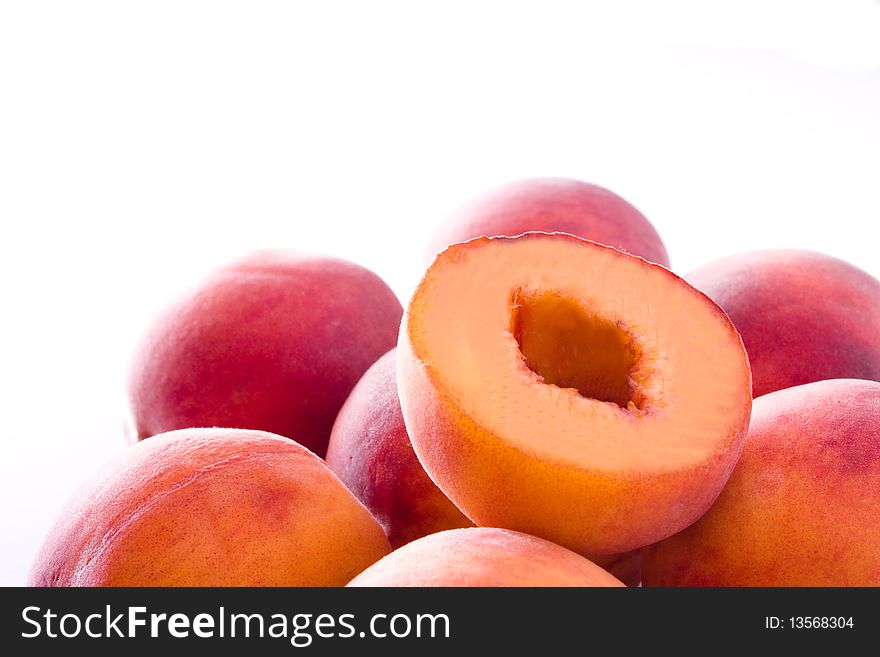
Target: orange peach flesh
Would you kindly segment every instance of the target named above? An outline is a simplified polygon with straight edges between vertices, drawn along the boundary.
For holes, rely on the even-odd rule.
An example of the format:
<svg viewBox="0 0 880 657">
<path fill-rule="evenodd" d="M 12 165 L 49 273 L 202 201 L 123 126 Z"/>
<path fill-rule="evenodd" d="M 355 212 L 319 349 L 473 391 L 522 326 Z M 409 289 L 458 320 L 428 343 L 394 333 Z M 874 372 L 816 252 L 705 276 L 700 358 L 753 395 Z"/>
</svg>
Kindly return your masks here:
<svg viewBox="0 0 880 657">
<path fill-rule="evenodd" d="M 720 308 L 663 267 L 569 235 L 532 233 L 516 238 L 482 238 L 448 248 L 429 269 L 411 301 L 401 329 L 398 379 L 404 416 L 416 454 L 434 481 L 477 525 L 500 526 L 536 534 L 586 554 L 605 554 L 635 549 L 676 532 L 699 517 L 716 497 L 738 456 L 749 417 L 751 398 L 748 362 L 738 335 Z"/>
</svg>

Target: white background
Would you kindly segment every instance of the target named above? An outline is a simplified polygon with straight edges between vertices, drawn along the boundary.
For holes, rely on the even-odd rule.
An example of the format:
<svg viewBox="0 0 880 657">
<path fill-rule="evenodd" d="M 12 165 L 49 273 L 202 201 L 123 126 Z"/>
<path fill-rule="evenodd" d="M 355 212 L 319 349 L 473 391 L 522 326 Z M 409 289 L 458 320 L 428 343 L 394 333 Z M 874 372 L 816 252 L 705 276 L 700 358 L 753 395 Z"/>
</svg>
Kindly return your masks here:
<svg viewBox="0 0 880 657">
<path fill-rule="evenodd" d="M 0 7 L 0 424 L 1 584 L 21 584 L 34 553 L 67 495 L 112 454 L 123 449 L 124 371 L 134 343 L 156 310 L 211 268 L 254 248 L 276 246 L 330 253 L 362 263 L 386 278 L 404 302 L 421 272 L 423 249 L 432 230 L 460 201 L 501 182 L 532 175 L 568 175 L 608 186 L 638 206 L 656 225 L 680 274 L 724 254 L 772 246 L 824 250 L 880 276 L 877 233 L 880 203 L 880 5 L 870 0 L 797 1 L 556 3 L 542 2 L 240 2 L 5 2 Z"/>
</svg>

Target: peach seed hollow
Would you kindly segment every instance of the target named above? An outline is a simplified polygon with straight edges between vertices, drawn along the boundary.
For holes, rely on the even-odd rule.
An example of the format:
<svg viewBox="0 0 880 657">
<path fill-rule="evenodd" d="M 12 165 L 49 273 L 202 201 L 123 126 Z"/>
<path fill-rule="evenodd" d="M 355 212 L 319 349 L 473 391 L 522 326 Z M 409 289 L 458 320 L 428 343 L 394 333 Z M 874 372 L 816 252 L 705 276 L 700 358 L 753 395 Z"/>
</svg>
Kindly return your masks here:
<svg viewBox="0 0 880 657">
<path fill-rule="evenodd" d="M 543 384 L 574 389 L 584 398 L 613 403 L 625 410 L 639 412 L 644 410 L 648 400 L 644 391 L 649 373 L 644 365 L 643 349 L 634 336 L 618 324 L 591 312 L 580 303 L 555 291 L 534 291 L 518 286 L 511 295 L 510 333 L 514 336 L 526 366 L 539 377 Z"/>
</svg>

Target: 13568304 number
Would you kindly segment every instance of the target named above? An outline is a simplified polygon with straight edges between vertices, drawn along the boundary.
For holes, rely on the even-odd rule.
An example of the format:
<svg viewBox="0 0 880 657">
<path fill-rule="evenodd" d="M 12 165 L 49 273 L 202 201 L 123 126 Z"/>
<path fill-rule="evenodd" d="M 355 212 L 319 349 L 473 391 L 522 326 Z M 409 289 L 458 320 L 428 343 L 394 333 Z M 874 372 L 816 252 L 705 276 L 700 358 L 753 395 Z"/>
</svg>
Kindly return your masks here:
<svg viewBox="0 0 880 657">
<path fill-rule="evenodd" d="M 816 616 L 812 617 L 789 617 L 791 629 L 838 629 L 847 628 L 852 629 L 854 625 L 852 617 L 826 617 L 824 616 L 820 617 Z"/>
</svg>

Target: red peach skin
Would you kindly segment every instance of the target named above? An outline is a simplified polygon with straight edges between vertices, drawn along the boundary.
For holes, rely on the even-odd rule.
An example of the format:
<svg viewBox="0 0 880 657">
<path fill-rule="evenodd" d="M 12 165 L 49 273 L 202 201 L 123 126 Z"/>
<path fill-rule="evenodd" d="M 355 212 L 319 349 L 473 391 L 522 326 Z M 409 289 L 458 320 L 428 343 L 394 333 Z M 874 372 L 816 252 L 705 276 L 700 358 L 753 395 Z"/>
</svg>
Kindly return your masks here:
<svg viewBox="0 0 880 657">
<path fill-rule="evenodd" d="M 709 296 L 726 311 L 741 335 L 750 359 L 755 397 L 786 388 L 826 379 L 849 378 L 880 380 L 880 282 L 853 265 L 820 253 L 792 250 L 753 252 L 727 257 L 701 267 L 686 277 L 689 282 Z"/>
<path fill-rule="evenodd" d="M 432 240 L 427 252 L 431 259 L 449 245 L 481 236 L 514 236 L 527 232 L 564 232 L 625 251 L 666 267 L 670 267 L 669 256 L 657 231 L 644 215 L 626 200 L 609 190 L 594 184 L 566 178 L 535 178 L 516 181 L 492 190 L 471 202 L 442 225 Z"/>
<path fill-rule="evenodd" d="M 138 437 L 189 427 L 222 426 L 264 430 L 291 438 L 323 457 L 335 417 L 357 380 L 375 360 L 395 345 L 402 309 L 398 300 L 382 279 L 363 267 L 340 260 L 282 252 L 260 252 L 223 269 L 173 307 L 155 324 L 137 353 L 130 375 L 129 397 Z"/>
</svg>

